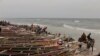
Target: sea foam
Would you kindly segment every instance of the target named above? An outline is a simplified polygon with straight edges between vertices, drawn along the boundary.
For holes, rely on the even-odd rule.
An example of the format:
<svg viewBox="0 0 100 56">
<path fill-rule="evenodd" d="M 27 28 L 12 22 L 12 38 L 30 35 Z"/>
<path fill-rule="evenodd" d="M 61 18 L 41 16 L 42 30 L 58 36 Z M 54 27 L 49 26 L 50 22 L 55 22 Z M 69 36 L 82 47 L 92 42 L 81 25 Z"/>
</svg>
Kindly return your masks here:
<svg viewBox="0 0 100 56">
<path fill-rule="evenodd" d="M 83 31 L 95 33 L 99 33 L 100 35 L 100 30 L 93 29 L 89 29 L 85 28 L 75 27 L 65 24 L 63 24 L 63 27 L 70 29 L 78 30 Z"/>
<path fill-rule="evenodd" d="M 78 20 L 73 21 L 76 23 L 77 23 L 81 22 Z"/>
</svg>

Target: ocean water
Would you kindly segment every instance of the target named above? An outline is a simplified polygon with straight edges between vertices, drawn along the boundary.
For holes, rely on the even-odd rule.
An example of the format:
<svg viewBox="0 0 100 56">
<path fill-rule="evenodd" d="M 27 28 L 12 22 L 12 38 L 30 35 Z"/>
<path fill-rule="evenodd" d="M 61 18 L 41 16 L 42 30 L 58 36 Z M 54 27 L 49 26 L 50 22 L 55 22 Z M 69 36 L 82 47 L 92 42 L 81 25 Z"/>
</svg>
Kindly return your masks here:
<svg viewBox="0 0 100 56">
<path fill-rule="evenodd" d="M 0 19 L 1 20 L 5 20 L 9 21 L 13 23 L 22 24 L 40 24 L 53 26 L 60 27 L 68 28 L 78 30 L 88 31 L 89 32 L 100 33 L 100 24 L 99 26 L 100 22 L 100 19 L 85 19 L 87 18 L 83 19 L 78 19 L 64 18 L 44 18 L 46 19 L 40 18 L 8 18 L 6 19 Z"/>
</svg>

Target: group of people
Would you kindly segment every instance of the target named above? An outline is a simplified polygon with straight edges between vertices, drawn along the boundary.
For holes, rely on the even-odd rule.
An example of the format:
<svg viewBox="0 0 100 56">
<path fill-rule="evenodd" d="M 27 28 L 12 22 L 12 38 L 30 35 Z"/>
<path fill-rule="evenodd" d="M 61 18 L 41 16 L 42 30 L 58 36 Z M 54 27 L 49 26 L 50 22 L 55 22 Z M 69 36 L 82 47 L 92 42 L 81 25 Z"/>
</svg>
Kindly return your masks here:
<svg viewBox="0 0 100 56">
<path fill-rule="evenodd" d="M 78 41 L 86 44 L 87 45 L 87 49 L 90 49 L 92 46 L 92 52 L 93 50 L 93 49 L 95 41 L 92 37 L 91 39 L 91 33 L 89 33 L 86 37 L 86 34 L 84 32 L 82 35 L 78 40 Z M 79 46 L 81 49 L 82 45 L 82 44 L 80 44 Z"/>
<path fill-rule="evenodd" d="M 0 25 L 5 26 L 10 25 L 10 22 L 4 21 L 0 21 Z"/>
<path fill-rule="evenodd" d="M 46 26 L 42 27 L 39 25 L 34 25 L 32 24 L 31 26 L 25 25 L 14 25 L 9 23 L 11 22 L 4 21 L 0 21 L 0 25 L 3 26 L 8 26 L 9 25 L 14 26 L 18 28 L 23 28 L 27 30 L 33 31 L 37 34 L 45 33 L 45 34 L 49 33 L 47 31 L 47 27 Z M 0 27 L 0 31 L 1 33 L 1 29 Z M 34 26 L 35 26 L 35 27 L 34 28 Z"/>
<path fill-rule="evenodd" d="M 48 32 L 47 31 L 47 27 L 44 27 L 36 26 L 34 31 L 36 34 L 40 34 L 44 33 L 47 34 Z"/>
</svg>

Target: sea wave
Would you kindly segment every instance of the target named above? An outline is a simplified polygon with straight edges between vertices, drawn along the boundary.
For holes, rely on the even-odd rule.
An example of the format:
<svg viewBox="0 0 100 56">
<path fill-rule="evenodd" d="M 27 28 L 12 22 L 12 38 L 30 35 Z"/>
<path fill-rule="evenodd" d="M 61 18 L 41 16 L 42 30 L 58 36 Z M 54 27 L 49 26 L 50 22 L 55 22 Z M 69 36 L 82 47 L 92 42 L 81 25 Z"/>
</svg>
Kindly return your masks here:
<svg viewBox="0 0 100 56">
<path fill-rule="evenodd" d="M 73 21 L 76 23 L 77 23 L 81 22 L 78 20 Z"/>
<path fill-rule="evenodd" d="M 66 24 L 63 24 L 63 27 L 70 29 L 79 30 L 83 31 L 96 33 L 100 33 L 100 30 L 92 29 L 83 28 L 71 26 Z"/>
<path fill-rule="evenodd" d="M 63 24 L 63 27 L 71 29 L 73 29 L 75 28 L 71 26 L 66 24 Z"/>
<path fill-rule="evenodd" d="M 33 25 L 37 26 L 37 25 L 41 27 L 47 27 L 47 25 L 43 24 L 33 23 Z"/>
</svg>

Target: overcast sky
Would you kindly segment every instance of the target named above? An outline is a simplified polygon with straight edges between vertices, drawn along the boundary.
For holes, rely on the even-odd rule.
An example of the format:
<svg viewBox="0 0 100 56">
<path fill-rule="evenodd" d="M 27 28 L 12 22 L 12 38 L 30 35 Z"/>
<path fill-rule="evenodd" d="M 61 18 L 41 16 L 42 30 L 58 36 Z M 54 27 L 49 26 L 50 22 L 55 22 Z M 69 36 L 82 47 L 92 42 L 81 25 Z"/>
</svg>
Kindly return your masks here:
<svg viewBox="0 0 100 56">
<path fill-rule="evenodd" d="M 5 18 L 100 18 L 100 0 L 0 0 L 0 17 Z"/>
</svg>

